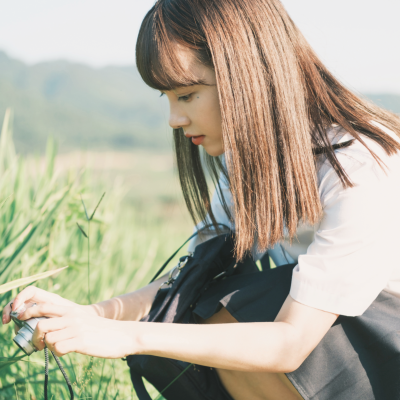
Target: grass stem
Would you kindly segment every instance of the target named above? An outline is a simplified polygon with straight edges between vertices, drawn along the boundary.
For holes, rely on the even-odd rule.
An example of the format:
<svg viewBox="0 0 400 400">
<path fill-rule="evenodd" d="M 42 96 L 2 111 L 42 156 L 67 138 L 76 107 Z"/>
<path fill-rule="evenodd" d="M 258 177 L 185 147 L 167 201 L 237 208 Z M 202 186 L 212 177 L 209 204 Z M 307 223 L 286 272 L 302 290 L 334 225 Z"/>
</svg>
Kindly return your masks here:
<svg viewBox="0 0 400 400">
<path fill-rule="evenodd" d="M 156 398 L 155 400 L 161 400 L 162 398 L 162 393 L 163 393 L 176 381 L 194 364 L 189 364 L 188 367 L 187 367 L 173 380 L 164 388 Z"/>
<path fill-rule="evenodd" d="M 88 302 L 89 306 L 91 304 L 90 287 L 90 220 L 88 220 L 88 239 L 87 237 L 88 249 L 87 253 L 88 261 Z"/>
</svg>

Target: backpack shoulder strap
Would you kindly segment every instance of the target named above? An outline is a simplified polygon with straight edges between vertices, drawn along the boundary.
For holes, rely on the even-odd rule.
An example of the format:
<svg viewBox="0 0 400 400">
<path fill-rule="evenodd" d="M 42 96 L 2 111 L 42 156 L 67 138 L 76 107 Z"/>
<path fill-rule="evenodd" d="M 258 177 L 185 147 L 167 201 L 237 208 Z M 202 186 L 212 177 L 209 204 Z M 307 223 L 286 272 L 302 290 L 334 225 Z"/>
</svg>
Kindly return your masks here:
<svg viewBox="0 0 400 400">
<path fill-rule="evenodd" d="M 196 236 L 201 232 L 212 227 L 216 227 L 212 224 L 209 224 L 198 230 L 193 234 L 175 251 L 166 261 L 161 267 L 149 283 L 151 283 L 155 281 L 164 270 L 170 262 L 177 254 L 190 240 Z M 226 227 L 229 231 L 230 229 L 227 225 L 223 224 L 217 224 L 217 226 Z"/>
</svg>

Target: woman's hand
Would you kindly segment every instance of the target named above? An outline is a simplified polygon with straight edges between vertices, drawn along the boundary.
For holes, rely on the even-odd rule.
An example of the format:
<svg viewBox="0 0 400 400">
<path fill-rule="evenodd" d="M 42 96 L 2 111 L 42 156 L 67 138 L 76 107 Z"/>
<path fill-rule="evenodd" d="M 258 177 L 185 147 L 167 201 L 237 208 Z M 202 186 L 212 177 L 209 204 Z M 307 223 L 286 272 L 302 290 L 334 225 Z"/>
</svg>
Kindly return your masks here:
<svg viewBox="0 0 400 400">
<path fill-rule="evenodd" d="M 55 307 L 50 309 L 54 311 L 58 307 L 64 307 L 85 310 L 86 314 L 97 315 L 96 309 L 91 306 L 81 306 L 56 294 L 51 293 L 33 286 L 29 286 L 23 290 L 4 308 L 2 320 L 3 324 L 7 324 L 11 321 L 10 312 L 18 309 L 21 305 L 25 304 L 27 308 L 24 312 L 19 315 L 19 319 L 24 320 L 30 319 L 34 316 L 40 317 L 44 316 L 49 317 L 58 316 L 58 314 L 51 314 L 49 311 L 48 304 Z M 29 307 L 36 302 L 37 307 Z"/>
<path fill-rule="evenodd" d="M 39 350 L 43 350 L 45 345 L 57 355 L 61 356 L 71 352 L 77 352 L 82 354 L 105 358 L 121 358 L 134 352 L 132 329 L 132 322 L 117 321 L 99 317 L 95 306 L 82 306 L 60 296 L 35 287 L 30 286 L 19 293 L 3 310 L 3 325 L 11 322 L 10 312 L 18 309 L 21 305 L 26 304 L 26 309 L 17 317 L 22 320 L 26 320 L 37 317 L 49 317 L 39 322 L 33 335 L 33 344 Z M 36 302 L 36 307 L 30 306 Z"/>
<path fill-rule="evenodd" d="M 38 350 L 42 350 L 46 346 L 58 356 L 62 356 L 71 352 L 76 352 L 86 355 L 104 358 L 121 358 L 126 356 L 135 352 L 135 339 L 133 334 L 135 322 L 120 321 L 112 320 L 88 314 L 85 310 L 74 307 L 59 306 L 53 305 L 46 305 L 44 308 L 45 314 L 54 316 L 55 317 L 39 321 L 33 336 L 33 343 Z M 41 312 L 37 313 L 39 307 L 31 307 L 30 312 L 32 317 L 41 316 Z"/>
</svg>

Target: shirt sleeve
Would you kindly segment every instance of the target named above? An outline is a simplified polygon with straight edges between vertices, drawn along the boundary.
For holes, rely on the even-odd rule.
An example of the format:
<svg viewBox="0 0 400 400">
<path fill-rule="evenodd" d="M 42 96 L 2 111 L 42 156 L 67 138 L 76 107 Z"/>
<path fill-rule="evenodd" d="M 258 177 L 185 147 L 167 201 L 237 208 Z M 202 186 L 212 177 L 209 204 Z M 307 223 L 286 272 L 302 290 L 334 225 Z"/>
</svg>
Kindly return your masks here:
<svg viewBox="0 0 400 400">
<path fill-rule="evenodd" d="M 394 192 L 393 180 L 388 172 L 384 172 L 372 158 L 361 162 L 343 156 L 340 160 L 355 187 L 344 189 L 335 171 L 331 167 L 320 182 L 320 196 L 323 208 L 323 217 L 315 233 L 314 239 L 304 255 L 299 256 L 298 264 L 294 269 L 290 294 L 293 299 L 308 306 L 341 315 L 352 316 L 360 315 L 366 310 L 385 287 L 389 279 L 396 260 L 396 251 L 398 239 L 397 226 L 399 219 Z"/>
</svg>

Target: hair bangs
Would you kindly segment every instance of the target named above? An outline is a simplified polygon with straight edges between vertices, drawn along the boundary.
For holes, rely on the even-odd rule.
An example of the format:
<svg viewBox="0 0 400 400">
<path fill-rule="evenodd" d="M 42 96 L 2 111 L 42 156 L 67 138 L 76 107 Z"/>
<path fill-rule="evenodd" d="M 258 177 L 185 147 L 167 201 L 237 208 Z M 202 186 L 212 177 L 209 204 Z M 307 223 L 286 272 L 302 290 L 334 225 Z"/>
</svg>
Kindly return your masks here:
<svg viewBox="0 0 400 400">
<path fill-rule="evenodd" d="M 191 71 L 190 67 L 185 67 L 179 57 L 179 49 L 198 50 L 202 53 L 200 48 L 193 40 L 189 40 L 187 33 L 188 29 L 179 29 L 178 24 L 174 24 L 174 21 L 182 17 L 176 10 L 165 9 L 165 3 L 158 2 L 148 13 L 142 23 L 139 33 L 136 50 L 136 64 L 141 77 L 148 86 L 161 91 L 174 89 L 178 87 L 190 86 L 205 83 L 198 79 Z M 204 62 L 204 59 L 199 60 L 199 56 L 198 51 L 193 51 L 194 60 Z"/>
</svg>

